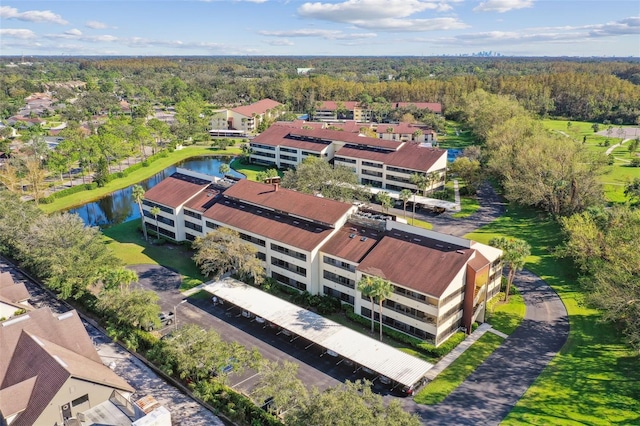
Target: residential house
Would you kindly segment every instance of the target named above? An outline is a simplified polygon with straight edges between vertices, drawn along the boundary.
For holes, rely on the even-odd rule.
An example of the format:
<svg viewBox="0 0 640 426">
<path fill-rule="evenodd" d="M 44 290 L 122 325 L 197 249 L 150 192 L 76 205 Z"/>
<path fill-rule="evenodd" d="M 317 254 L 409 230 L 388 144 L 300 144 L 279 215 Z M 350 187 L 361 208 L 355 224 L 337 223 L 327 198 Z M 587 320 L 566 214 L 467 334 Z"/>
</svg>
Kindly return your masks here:
<svg viewBox="0 0 640 426">
<path fill-rule="evenodd" d="M 41 308 L 13 318 L 0 323 L 0 398 L 0 411 L 3 424 L 11 426 L 53 424 L 65 424 L 85 412 L 116 397 L 127 400 L 134 390 L 129 384 L 104 365 L 82 323 L 76 311 L 71 311 L 61 314 L 55 314 L 48 308 Z"/>
<path fill-rule="evenodd" d="M 0 272 L 0 318 L 7 319 L 13 317 L 17 312 L 20 313 L 33 310 L 33 308 L 29 302 L 30 295 L 24 284 L 25 283 L 16 283 L 9 272 Z"/>
<path fill-rule="evenodd" d="M 403 224 L 383 215 L 372 215 L 361 211 L 354 205 L 281 188 L 278 183 L 266 184 L 241 180 L 225 188 L 212 178 L 209 184 L 202 182 L 198 188 L 185 184 L 189 171 L 182 169 L 156 186 L 145 195 L 145 224 L 152 231 L 157 223 L 146 212 L 152 204 L 161 207 L 163 235 L 175 235 L 175 241 L 197 238 L 220 227 L 236 230 L 242 239 L 257 248 L 257 257 L 264 262 L 266 275 L 287 286 L 315 294 L 325 294 L 335 297 L 352 306 L 357 314 L 370 318 L 372 313 L 370 302 L 357 290 L 357 283 L 366 275 L 381 277 L 393 283 L 393 294 L 383 303 L 382 320 L 390 327 L 439 345 L 461 327 L 469 331 L 474 321 L 484 321 L 486 302 L 499 292 L 501 272 L 501 251 L 476 242 Z M 381 314 L 374 308 L 374 317 Z"/>
</svg>

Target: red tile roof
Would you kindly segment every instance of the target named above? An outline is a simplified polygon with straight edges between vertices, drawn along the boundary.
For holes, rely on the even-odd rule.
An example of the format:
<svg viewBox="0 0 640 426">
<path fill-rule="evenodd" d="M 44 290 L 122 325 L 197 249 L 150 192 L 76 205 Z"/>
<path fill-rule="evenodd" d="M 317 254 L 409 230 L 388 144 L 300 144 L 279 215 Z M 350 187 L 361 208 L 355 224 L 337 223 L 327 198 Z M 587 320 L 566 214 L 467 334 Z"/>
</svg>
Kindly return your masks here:
<svg viewBox="0 0 640 426">
<path fill-rule="evenodd" d="M 176 208 L 206 188 L 210 183 L 210 181 L 193 177 L 178 173 L 174 173 L 146 192 L 144 197 L 147 200 L 173 208 Z"/>
<path fill-rule="evenodd" d="M 442 113 L 442 105 L 439 103 L 417 102 L 398 102 L 392 104 L 394 109 L 407 107 L 414 106 L 420 109 L 429 109 L 435 113 Z"/>
<path fill-rule="evenodd" d="M 410 123 L 402 122 L 397 124 L 386 124 L 382 123 L 377 125 L 376 133 L 381 134 L 387 133 L 396 134 L 413 134 L 417 130 L 423 131 L 423 134 L 428 133 L 432 133 L 432 130 L 426 130 L 419 126 Z M 387 132 L 390 127 L 394 130 L 391 132 Z"/>
<path fill-rule="evenodd" d="M 276 192 L 273 185 L 260 183 L 242 179 L 232 186 L 223 193 L 224 197 L 242 201 L 302 218 L 332 226 L 354 206 L 350 204 L 315 196 L 279 187 Z"/>
<path fill-rule="evenodd" d="M 360 263 L 365 256 L 384 235 L 384 231 L 379 231 L 364 227 L 351 223 L 347 223 L 326 243 L 322 246 L 321 251 L 329 255 L 338 257 L 354 263 Z"/>
<path fill-rule="evenodd" d="M 442 149 L 425 147 L 412 143 L 406 143 L 397 151 L 373 151 L 348 147 L 344 147 L 336 151 L 336 156 L 364 159 L 385 163 L 387 165 L 399 167 L 423 172 L 427 172 L 442 156 L 446 156 L 447 151 Z"/>
<path fill-rule="evenodd" d="M 327 146 L 319 141 L 340 142 L 396 150 L 403 142 L 383 140 L 378 138 L 367 137 L 346 131 L 322 129 L 312 129 L 294 128 L 293 126 L 277 124 L 270 127 L 264 132 L 252 140 L 252 142 L 273 146 L 297 147 L 301 149 L 314 150 L 318 152 Z"/>
<path fill-rule="evenodd" d="M 439 298 L 466 264 L 476 250 L 453 245 L 402 231 L 393 230 L 388 232 L 364 259 L 357 269 L 366 274 L 378 276 L 404 287 Z"/>
<path fill-rule="evenodd" d="M 258 115 L 260 114 L 264 114 L 266 111 L 282 105 L 282 104 L 276 101 L 269 99 L 263 99 L 259 101 L 249 105 L 237 107 L 230 110 L 232 111 L 250 118 L 254 113 Z"/>
<path fill-rule="evenodd" d="M 205 217 L 219 222 L 244 232 L 248 232 L 308 251 L 312 250 L 330 235 L 333 229 L 326 226 L 320 226 L 305 220 L 301 220 L 271 211 L 231 200 L 224 200 L 216 204 L 204 213 Z"/>
<path fill-rule="evenodd" d="M 208 186 L 205 190 L 198 194 L 194 197 L 184 204 L 184 207 L 193 210 L 203 212 L 212 206 L 216 201 L 221 191 L 213 186 Z"/>
</svg>

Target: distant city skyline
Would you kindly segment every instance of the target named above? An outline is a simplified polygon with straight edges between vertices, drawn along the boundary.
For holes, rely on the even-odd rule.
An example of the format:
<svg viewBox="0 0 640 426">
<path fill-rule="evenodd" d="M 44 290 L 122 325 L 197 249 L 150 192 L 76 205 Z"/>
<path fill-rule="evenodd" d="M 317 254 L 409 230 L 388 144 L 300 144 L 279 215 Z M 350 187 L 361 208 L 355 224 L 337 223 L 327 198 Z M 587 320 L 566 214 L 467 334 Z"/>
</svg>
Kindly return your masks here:
<svg viewBox="0 0 640 426">
<path fill-rule="evenodd" d="M 83 0 L 28 1 L 3 1 L 0 7 L 0 55 L 5 56 L 58 55 L 145 55 L 150 56 L 237 55 L 408 56 L 472 55 L 476 52 L 494 52 L 504 56 L 523 56 L 640 57 L 640 7 L 637 0 L 598 1 L 594 0 L 569 1 L 547 0 L 327 0 L 313 1 L 291 0 L 131 0 L 127 1 Z"/>
</svg>

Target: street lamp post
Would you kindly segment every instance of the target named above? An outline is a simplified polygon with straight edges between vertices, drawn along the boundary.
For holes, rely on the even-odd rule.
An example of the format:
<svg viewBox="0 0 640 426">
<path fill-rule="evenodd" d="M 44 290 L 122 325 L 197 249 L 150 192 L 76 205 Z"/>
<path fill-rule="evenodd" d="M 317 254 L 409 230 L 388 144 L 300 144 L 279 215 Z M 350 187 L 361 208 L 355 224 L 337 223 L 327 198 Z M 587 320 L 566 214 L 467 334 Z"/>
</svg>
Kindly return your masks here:
<svg viewBox="0 0 640 426">
<path fill-rule="evenodd" d="M 188 301 L 185 299 L 184 299 L 174 306 L 174 322 L 175 326 L 174 330 L 177 330 L 178 323 L 178 319 L 177 310 L 178 306 Z"/>
</svg>

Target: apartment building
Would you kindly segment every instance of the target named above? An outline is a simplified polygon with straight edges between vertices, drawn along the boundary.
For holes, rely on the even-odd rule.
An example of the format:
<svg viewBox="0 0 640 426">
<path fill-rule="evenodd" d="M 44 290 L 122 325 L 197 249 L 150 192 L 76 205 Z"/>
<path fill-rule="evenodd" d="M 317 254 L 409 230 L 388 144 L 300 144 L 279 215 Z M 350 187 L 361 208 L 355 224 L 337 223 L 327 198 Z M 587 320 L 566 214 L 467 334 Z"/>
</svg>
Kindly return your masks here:
<svg viewBox="0 0 640 426">
<path fill-rule="evenodd" d="M 247 133 L 254 132 L 260 123 L 265 120 L 269 120 L 277 118 L 283 111 L 284 105 L 276 101 L 269 99 L 263 99 L 252 104 L 228 109 L 223 109 L 215 111 L 211 119 L 212 131 L 231 130 L 235 130 Z"/>
<path fill-rule="evenodd" d="M 382 216 L 374 217 L 364 214 L 354 205 L 305 194 L 282 188 L 276 183 L 272 185 L 243 180 L 226 187 L 213 178 L 196 189 L 186 176 L 190 173 L 182 169 L 145 193 L 145 225 L 154 230 L 155 219 L 146 214 L 150 205 L 160 205 L 172 210 L 173 225 L 160 221 L 163 236 L 175 235 L 175 240 L 180 241 L 201 236 L 219 227 L 235 229 L 244 241 L 252 244 L 258 251 L 257 255 L 264 263 L 266 275 L 285 285 L 314 294 L 326 294 L 336 297 L 353 306 L 356 313 L 369 318 L 372 313 L 370 301 L 363 299 L 356 285 L 366 275 L 382 277 L 394 285 L 394 293 L 383 303 L 382 320 L 390 327 L 439 345 L 461 327 L 469 329 L 474 321 L 484 321 L 486 301 L 499 292 L 501 271 L 501 251 L 479 243 L 403 224 Z M 379 318 L 380 312 L 374 307 L 373 317 Z M 164 210 L 159 214 L 169 217 Z"/>
<path fill-rule="evenodd" d="M 361 184 L 396 191 L 407 189 L 414 191 L 419 189 L 412 181 L 412 175 L 417 174 L 434 176 L 427 189 L 435 189 L 444 185 L 447 165 L 447 150 L 431 147 L 426 144 L 407 141 L 368 137 L 347 131 L 307 126 L 298 122 L 292 123 L 276 123 L 252 140 L 250 144 L 252 150 L 251 161 L 257 164 L 282 168 L 293 168 L 309 156 L 318 157 L 335 164 L 345 166 L 353 170 Z"/>
<path fill-rule="evenodd" d="M 358 122 L 370 122 L 372 118 L 371 110 L 368 106 L 356 101 L 321 101 L 316 104 L 315 111 L 312 118 L 316 121 L 354 120 Z M 438 114 L 442 114 L 442 107 L 440 103 L 417 102 L 392 102 L 387 106 L 391 109 L 407 108 L 428 109 L 432 112 Z"/>
</svg>

